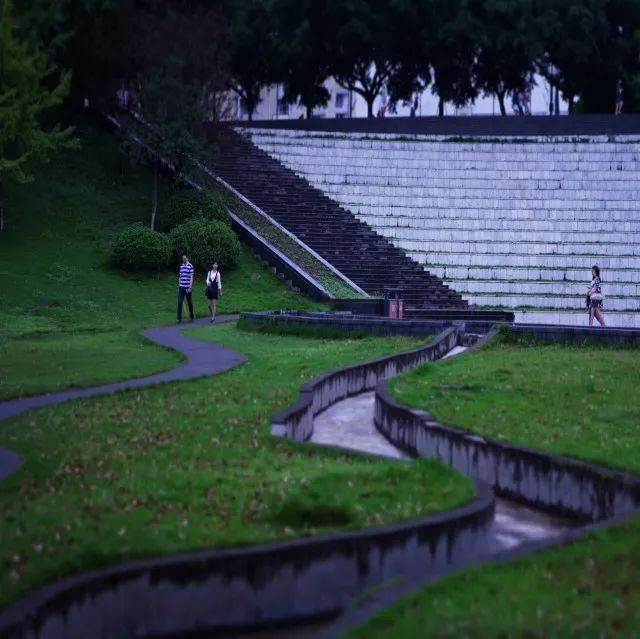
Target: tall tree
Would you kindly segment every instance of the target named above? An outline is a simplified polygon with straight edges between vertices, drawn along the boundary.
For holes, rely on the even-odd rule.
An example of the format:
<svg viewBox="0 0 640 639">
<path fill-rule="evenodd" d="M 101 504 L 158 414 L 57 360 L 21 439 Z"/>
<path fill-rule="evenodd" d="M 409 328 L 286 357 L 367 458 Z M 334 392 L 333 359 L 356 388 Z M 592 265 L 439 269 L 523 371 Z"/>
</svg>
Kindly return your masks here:
<svg viewBox="0 0 640 639">
<path fill-rule="evenodd" d="M 230 21 L 229 56 L 230 88 L 240 97 L 250 121 L 259 103 L 261 90 L 274 81 L 278 46 L 275 37 L 275 29 L 269 3 L 264 0 L 227 0 L 226 7 Z"/>
<path fill-rule="evenodd" d="M 367 0 L 345 0 L 331 4 L 330 23 L 336 25 L 333 39 L 335 51 L 331 65 L 331 72 L 339 83 L 362 96 L 366 103 L 368 117 L 373 117 L 373 105 L 376 98 L 383 90 L 387 90 L 394 100 L 408 98 L 414 90 L 420 86 L 420 70 L 428 79 L 428 67 L 420 57 L 406 55 L 411 40 L 406 31 L 411 21 L 409 17 L 416 3 L 409 0 L 381 0 L 374 3 Z"/>
<path fill-rule="evenodd" d="M 136 113 L 130 118 L 121 118 L 123 146 L 132 159 L 143 161 L 151 166 L 153 175 L 151 204 L 150 227 L 154 230 L 158 205 L 158 184 L 163 162 L 167 162 L 173 170 L 176 180 L 181 179 L 190 158 L 200 155 L 205 149 L 206 137 L 203 125 L 205 114 L 200 87 L 194 84 L 188 85 L 182 80 L 179 65 L 169 62 L 164 66 L 139 77 L 136 99 Z"/>
<path fill-rule="evenodd" d="M 536 22 L 536 31 L 543 48 L 539 61 L 539 70 L 552 86 L 560 90 L 569 107 L 569 113 L 573 112 L 576 98 L 582 94 L 585 86 L 593 82 L 594 67 L 600 57 L 599 44 L 607 30 L 603 1 L 599 0 L 576 0 L 560 3 L 555 0 L 539 0 Z"/>
<path fill-rule="evenodd" d="M 470 0 L 470 6 L 473 12 L 476 24 L 480 26 L 479 45 L 475 66 L 475 75 L 478 88 L 486 95 L 492 95 L 497 98 L 502 116 L 506 115 L 505 97 L 510 93 L 524 91 L 535 69 L 535 62 L 540 52 L 540 44 L 536 37 L 534 26 L 533 0 Z"/>
<path fill-rule="evenodd" d="M 429 19 L 425 21 L 424 34 L 421 39 L 422 47 L 427 50 L 424 55 L 432 62 L 434 73 L 432 91 L 439 96 L 439 116 L 444 116 L 444 103 L 449 102 L 460 108 L 477 97 L 478 93 L 474 75 L 474 66 L 478 53 L 481 28 L 476 22 L 470 9 L 468 0 L 433 0 L 427 4 L 429 8 Z"/>
<path fill-rule="evenodd" d="M 80 104 L 82 98 L 91 94 L 86 85 L 94 86 L 98 84 L 96 77 L 101 75 L 101 69 L 96 67 L 93 54 L 95 50 L 87 46 L 81 55 L 80 48 L 94 25 L 113 12 L 122 5 L 129 4 L 129 0 L 15 0 L 16 13 L 28 36 L 33 40 L 40 43 L 44 53 L 58 68 L 72 70 L 72 79 L 69 96 L 73 103 Z M 94 48 L 97 43 L 93 42 Z"/>
<path fill-rule="evenodd" d="M 43 124 L 43 116 L 51 109 L 61 104 L 69 88 L 70 76 L 66 73 L 61 74 L 59 82 L 50 85 L 54 69 L 50 67 L 44 54 L 19 32 L 12 11 L 11 0 L 0 0 L 0 179 L 11 179 L 22 183 L 34 180 L 31 168 L 34 160 L 45 161 L 60 148 L 77 146 L 77 141 L 72 138 L 72 129 L 55 126 L 47 129 Z M 0 201 L 0 231 L 4 226 L 4 208 Z"/>
<path fill-rule="evenodd" d="M 604 28 L 599 29 L 597 44 L 599 55 L 593 61 L 591 72 L 591 82 L 583 86 L 579 107 L 582 112 L 603 113 L 610 113 L 614 111 L 616 82 L 621 79 L 625 91 L 624 100 L 626 113 L 638 108 L 640 61 L 640 2 L 636 0 L 603 0 Z"/>
<path fill-rule="evenodd" d="M 430 48 L 423 46 L 425 35 L 430 36 L 434 25 L 429 8 L 432 3 L 421 0 L 392 0 L 387 8 L 389 23 L 387 31 L 388 54 L 394 65 L 394 70 L 389 79 L 387 86 L 392 104 L 400 101 L 407 102 L 417 93 L 421 93 L 432 82 L 432 52 Z"/>
<path fill-rule="evenodd" d="M 214 74 L 215 66 L 208 46 L 214 46 L 209 40 L 213 35 L 215 16 L 200 12 L 178 13 L 165 6 L 139 9 L 129 21 L 130 25 L 144 25 L 144 30 L 130 32 L 130 45 L 135 53 L 131 64 L 135 74 L 132 84 L 131 108 L 134 116 L 121 118 L 124 146 L 131 155 L 150 164 L 153 170 L 150 227 L 154 229 L 158 203 L 158 177 L 163 162 L 169 163 L 177 180 L 181 179 L 189 160 L 202 154 L 207 144 L 205 122 L 207 118 L 208 92 L 212 86 L 220 87 L 220 79 Z"/>
<path fill-rule="evenodd" d="M 636 97 L 634 82 L 640 72 L 640 0 L 573 0 L 560 3 L 553 0 L 538 0 L 537 32 L 544 48 L 540 61 L 540 71 L 553 85 L 559 88 L 568 103 L 570 113 L 576 108 L 584 112 L 614 112 L 615 88 L 618 79 L 622 80 L 627 90 L 625 98 L 625 110 L 633 108 Z"/>
<path fill-rule="evenodd" d="M 330 97 L 324 83 L 330 73 L 330 65 L 333 52 L 333 26 L 330 22 L 330 13 L 327 9 L 326 0 L 274 0 L 270 8 L 274 19 L 274 36 L 277 47 L 275 78 L 283 84 L 284 90 L 282 101 L 288 103 L 299 102 L 306 107 L 308 118 L 315 107 L 325 105 Z"/>
</svg>

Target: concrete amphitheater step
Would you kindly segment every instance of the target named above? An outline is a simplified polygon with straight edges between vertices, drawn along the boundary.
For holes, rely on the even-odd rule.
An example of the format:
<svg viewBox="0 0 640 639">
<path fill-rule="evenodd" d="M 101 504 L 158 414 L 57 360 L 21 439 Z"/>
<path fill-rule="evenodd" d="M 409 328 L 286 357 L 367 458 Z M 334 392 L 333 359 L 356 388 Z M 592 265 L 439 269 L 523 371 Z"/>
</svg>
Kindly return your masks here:
<svg viewBox="0 0 640 639">
<path fill-rule="evenodd" d="M 429 269 L 440 278 L 451 281 L 464 280 L 498 280 L 518 282 L 518 281 L 548 283 L 557 282 L 587 284 L 587 279 L 589 275 L 589 266 L 585 268 L 544 268 L 514 267 L 508 268 L 501 266 L 497 268 L 459 266 L 461 267 L 431 264 Z M 620 270 L 607 272 L 603 279 L 607 287 L 611 284 L 620 283 L 633 285 L 640 283 L 640 269 L 618 269 Z"/>
<path fill-rule="evenodd" d="M 437 210 L 422 210 L 421 217 L 399 214 L 392 217 L 382 214 L 362 215 L 363 221 L 383 229 L 415 230 L 436 228 L 455 231 L 461 229 L 485 231 L 520 232 L 540 232 L 551 231 L 559 233 L 581 233 L 605 235 L 611 233 L 637 232 L 637 221 L 621 220 L 606 218 L 564 220 L 545 211 L 544 219 L 521 218 L 514 216 L 506 218 L 494 216 L 476 217 L 460 214 L 455 216 L 437 215 Z"/>
<path fill-rule="evenodd" d="M 539 295 L 583 296 L 586 289 L 586 282 L 548 282 L 520 280 L 518 281 L 498 280 L 489 279 L 485 280 L 459 280 L 449 279 L 448 282 L 462 294 L 497 294 L 520 295 L 534 294 Z M 602 285 L 608 296 L 624 299 L 640 299 L 640 283 L 624 284 L 607 283 Z"/>
<path fill-rule="evenodd" d="M 319 190 L 234 132 L 218 132 L 217 143 L 222 152 L 208 160 L 212 170 L 288 230 L 299 238 L 346 276 L 370 293 L 377 293 L 385 287 L 412 288 L 412 298 L 427 307 L 437 306 L 466 307 L 466 302 L 458 295 L 408 257 L 400 250 Z"/>
<path fill-rule="evenodd" d="M 575 222 L 582 223 L 586 226 L 600 225 L 604 222 L 625 223 L 635 226 L 640 222 L 640 213 L 636 210 L 594 209 L 590 210 L 545 208 L 544 210 L 536 209 L 514 208 L 510 211 L 487 207 L 476 208 L 470 207 L 448 208 L 445 201 L 423 203 L 421 207 L 395 206 L 391 208 L 375 205 L 365 207 L 359 206 L 354 209 L 358 211 L 358 216 L 368 223 L 370 217 L 372 228 L 381 220 L 390 226 L 409 225 L 423 226 L 430 223 L 429 218 L 441 220 L 444 225 L 455 223 L 463 225 L 468 223 L 467 220 L 477 220 L 479 224 L 486 220 L 489 224 L 497 221 L 512 220 L 515 225 L 528 221 L 539 224 L 550 225 Z M 425 222 L 421 222 L 424 216 Z"/>
<path fill-rule="evenodd" d="M 594 255 L 589 253 L 577 255 L 518 253 L 479 253 L 430 250 L 428 254 L 421 251 L 408 252 L 412 258 L 429 268 L 432 264 L 438 267 L 467 267 L 504 269 L 517 268 L 528 268 L 534 271 L 538 269 L 574 269 L 581 270 L 588 277 L 590 268 L 594 263 Z M 616 279 L 624 279 L 616 273 L 625 272 L 629 269 L 640 270 L 640 256 L 624 256 L 624 260 L 606 255 L 598 258 L 597 264 L 608 273 L 607 278 Z M 613 278 L 613 271 L 617 274 Z"/>
<path fill-rule="evenodd" d="M 458 253 L 467 251 L 473 254 L 495 253 L 537 255 L 542 256 L 546 255 L 595 257 L 626 258 L 640 256 L 640 245 L 630 242 L 597 241 L 569 242 L 532 241 L 516 238 L 512 240 L 492 241 L 461 239 L 448 240 L 442 239 L 419 239 L 393 238 L 394 243 L 407 251 L 433 253 L 437 252 Z M 515 248 L 519 249 L 519 253 L 514 253 Z"/>
<path fill-rule="evenodd" d="M 581 310 L 585 308 L 585 295 L 566 296 L 560 295 L 550 295 L 537 298 L 538 302 L 535 307 L 531 307 L 531 295 L 521 294 L 522 295 L 501 293 L 489 294 L 476 294 L 465 296 L 469 299 L 473 299 L 473 303 L 481 307 L 521 310 L 529 308 L 540 311 L 566 311 Z M 609 311 L 632 313 L 640 312 L 640 304 L 638 298 L 605 297 L 604 308 Z"/>
<path fill-rule="evenodd" d="M 572 308 L 581 299 L 592 264 L 597 262 L 604 270 L 608 309 L 637 310 L 640 252 L 640 146 L 638 136 L 557 138 L 463 140 L 414 135 L 402 138 L 384 134 L 317 133 L 300 131 L 251 128 L 246 130 L 254 145 L 274 157 L 362 220 L 421 265 L 443 279 L 473 304 L 550 309 Z"/>
</svg>

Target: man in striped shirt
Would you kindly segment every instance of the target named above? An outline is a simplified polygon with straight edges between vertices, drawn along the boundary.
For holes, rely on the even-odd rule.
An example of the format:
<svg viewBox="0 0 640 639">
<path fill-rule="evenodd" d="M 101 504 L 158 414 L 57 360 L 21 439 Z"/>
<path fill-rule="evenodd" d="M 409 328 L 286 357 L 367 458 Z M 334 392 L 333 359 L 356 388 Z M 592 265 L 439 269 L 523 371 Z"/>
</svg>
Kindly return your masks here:
<svg viewBox="0 0 640 639">
<path fill-rule="evenodd" d="M 178 299 L 177 314 L 178 322 L 182 321 L 183 300 L 186 297 L 189 309 L 190 319 L 194 320 L 194 315 L 192 299 L 192 293 L 194 273 L 194 267 L 189 261 L 187 255 L 182 255 L 182 264 L 180 264 L 178 285 L 179 289 L 178 294 Z"/>
</svg>

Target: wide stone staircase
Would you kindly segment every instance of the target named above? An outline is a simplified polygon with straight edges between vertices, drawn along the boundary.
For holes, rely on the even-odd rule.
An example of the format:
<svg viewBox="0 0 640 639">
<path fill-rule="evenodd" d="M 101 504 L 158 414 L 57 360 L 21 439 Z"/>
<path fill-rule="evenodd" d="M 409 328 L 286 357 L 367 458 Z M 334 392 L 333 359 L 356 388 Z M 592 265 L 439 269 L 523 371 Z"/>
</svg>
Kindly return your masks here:
<svg viewBox="0 0 640 639">
<path fill-rule="evenodd" d="M 584 321 L 584 297 L 592 263 L 601 266 L 606 311 L 613 325 L 637 325 L 640 306 L 640 136 L 503 138 L 464 139 L 440 136 L 316 132 L 251 128 L 242 130 L 254 144 L 347 209 L 433 274 L 441 278 L 476 306 L 520 310 L 519 316 L 537 321 Z"/>
<path fill-rule="evenodd" d="M 423 314 L 429 309 L 468 309 L 468 303 L 436 277 L 337 203 L 233 130 L 215 130 L 217 152 L 210 157 L 207 162 L 212 171 L 266 213 L 368 293 L 373 295 L 381 294 L 386 287 L 402 288 L 404 292 L 406 316 L 417 316 Z"/>
</svg>

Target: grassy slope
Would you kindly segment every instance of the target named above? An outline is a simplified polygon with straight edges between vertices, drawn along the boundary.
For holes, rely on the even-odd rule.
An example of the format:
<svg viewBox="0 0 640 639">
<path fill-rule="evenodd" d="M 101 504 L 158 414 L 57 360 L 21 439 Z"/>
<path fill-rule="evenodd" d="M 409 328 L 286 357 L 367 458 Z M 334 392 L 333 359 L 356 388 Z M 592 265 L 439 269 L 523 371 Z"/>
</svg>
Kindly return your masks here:
<svg viewBox="0 0 640 639">
<path fill-rule="evenodd" d="M 486 435 L 597 460 L 616 466 L 640 470 L 638 443 L 640 417 L 637 396 L 640 363 L 638 350 L 543 345 L 526 347 L 499 343 L 456 360 L 426 366 L 394 381 L 394 394 L 404 401 L 427 409 L 444 423 L 456 423 Z M 432 585 L 372 618 L 369 623 L 348 635 L 356 639 L 402 639 L 432 637 L 455 639 L 460 637 L 631 638 L 640 637 L 640 516 L 624 524 L 610 527 L 572 544 L 507 564 L 477 568 Z"/>
<path fill-rule="evenodd" d="M 172 272 L 149 277 L 129 277 L 111 268 L 108 263 L 110 243 L 117 232 L 128 223 L 148 220 L 151 179 L 146 169 L 127 169 L 124 178 L 119 177 L 117 144 L 111 134 L 88 131 L 82 134 L 83 151 L 62 153 L 53 163 L 40 169 L 33 185 L 7 185 L 7 228 L 0 236 L 0 399 L 80 385 L 88 385 L 151 373 L 174 366 L 181 360 L 178 354 L 143 344 L 135 334 L 142 327 L 172 322 L 175 316 L 176 277 Z M 308 308 L 317 305 L 290 291 L 244 248 L 238 269 L 224 275 L 224 292 L 219 305 L 220 313 L 267 308 Z M 197 315 L 207 314 L 202 285 L 197 279 L 194 294 Z"/>
<path fill-rule="evenodd" d="M 200 338 L 213 339 L 248 354 L 249 362 L 220 376 L 118 394 L 117 398 L 96 398 L 30 412 L 0 425 L 0 443 L 25 455 L 25 467 L 0 485 L 0 604 L 58 575 L 131 557 L 202 547 L 243 544 L 272 538 L 308 534 L 332 528 L 350 528 L 406 518 L 451 507 L 468 499 L 473 491 L 469 480 L 445 467 L 426 461 L 410 464 L 349 455 L 310 445 L 299 446 L 268 436 L 268 416 L 294 400 L 300 383 L 326 369 L 416 345 L 409 338 L 367 338 L 356 340 L 326 340 L 249 334 L 227 324 L 189 331 Z"/>
</svg>

